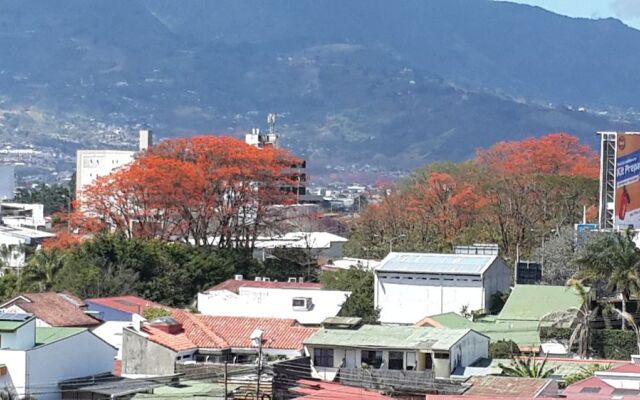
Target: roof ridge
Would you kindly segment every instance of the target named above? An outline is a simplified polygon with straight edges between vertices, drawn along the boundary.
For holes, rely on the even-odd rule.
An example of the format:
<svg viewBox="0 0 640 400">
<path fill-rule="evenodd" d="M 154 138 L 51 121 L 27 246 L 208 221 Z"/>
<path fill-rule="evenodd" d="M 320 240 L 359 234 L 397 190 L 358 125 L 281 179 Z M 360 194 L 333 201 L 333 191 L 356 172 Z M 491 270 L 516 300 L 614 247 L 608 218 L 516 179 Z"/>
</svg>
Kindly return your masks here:
<svg viewBox="0 0 640 400">
<path fill-rule="evenodd" d="M 199 328 L 205 336 L 212 341 L 222 348 L 230 346 L 226 339 L 219 335 L 203 322 L 195 315 L 181 310 L 176 310 L 173 315 L 177 316 L 179 320 L 181 316 L 191 322 Z M 185 330 L 185 334 L 191 340 L 188 330 Z"/>
</svg>

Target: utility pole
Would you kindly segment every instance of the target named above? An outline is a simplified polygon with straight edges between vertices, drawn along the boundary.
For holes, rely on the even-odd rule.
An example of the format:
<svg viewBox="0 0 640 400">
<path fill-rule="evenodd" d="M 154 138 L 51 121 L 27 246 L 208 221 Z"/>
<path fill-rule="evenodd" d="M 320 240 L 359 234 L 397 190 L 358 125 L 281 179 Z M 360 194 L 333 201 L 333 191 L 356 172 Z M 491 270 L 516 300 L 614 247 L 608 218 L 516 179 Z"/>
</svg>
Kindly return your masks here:
<svg viewBox="0 0 640 400">
<path fill-rule="evenodd" d="M 262 361 L 262 341 L 261 339 L 259 343 L 258 356 L 257 379 L 256 386 L 256 400 L 260 399 L 260 381 L 261 377 Z"/>
<path fill-rule="evenodd" d="M 227 387 L 228 379 L 228 368 L 227 370 L 228 363 L 226 359 L 225 358 L 224 367 L 224 400 L 227 400 L 228 398 L 228 385 Z"/>
</svg>

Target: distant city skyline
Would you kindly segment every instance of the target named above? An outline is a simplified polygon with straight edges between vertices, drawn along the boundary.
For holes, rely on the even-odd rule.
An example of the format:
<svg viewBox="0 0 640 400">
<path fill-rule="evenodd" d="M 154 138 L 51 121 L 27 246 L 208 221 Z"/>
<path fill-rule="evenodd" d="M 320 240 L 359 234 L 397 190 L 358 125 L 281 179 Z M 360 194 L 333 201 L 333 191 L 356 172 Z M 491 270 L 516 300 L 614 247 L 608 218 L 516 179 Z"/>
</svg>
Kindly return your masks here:
<svg viewBox="0 0 640 400">
<path fill-rule="evenodd" d="M 595 19 L 613 17 L 621 20 L 626 24 L 640 30 L 640 0 L 507 0 L 511 2 L 538 6 L 556 13 L 573 17 L 579 17 Z"/>
</svg>

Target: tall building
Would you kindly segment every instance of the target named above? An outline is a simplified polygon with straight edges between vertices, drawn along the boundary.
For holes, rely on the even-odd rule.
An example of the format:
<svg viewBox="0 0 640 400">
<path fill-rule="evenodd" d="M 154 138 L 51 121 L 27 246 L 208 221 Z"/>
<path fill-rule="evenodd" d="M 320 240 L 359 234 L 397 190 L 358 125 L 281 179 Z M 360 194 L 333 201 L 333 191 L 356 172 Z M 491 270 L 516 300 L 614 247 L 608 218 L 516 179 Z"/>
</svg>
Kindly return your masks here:
<svg viewBox="0 0 640 400">
<path fill-rule="evenodd" d="M 133 161 L 137 152 L 146 151 L 152 144 L 152 134 L 150 130 L 139 130 L 139 146 L 138 151 L 114 150 L 77 150 L 76 178 L 76 198 L 80 199 L 82 191 L 92 184 L 99 177 L 108 175 L 117 169 L 127 165 Z"/>
</svg>

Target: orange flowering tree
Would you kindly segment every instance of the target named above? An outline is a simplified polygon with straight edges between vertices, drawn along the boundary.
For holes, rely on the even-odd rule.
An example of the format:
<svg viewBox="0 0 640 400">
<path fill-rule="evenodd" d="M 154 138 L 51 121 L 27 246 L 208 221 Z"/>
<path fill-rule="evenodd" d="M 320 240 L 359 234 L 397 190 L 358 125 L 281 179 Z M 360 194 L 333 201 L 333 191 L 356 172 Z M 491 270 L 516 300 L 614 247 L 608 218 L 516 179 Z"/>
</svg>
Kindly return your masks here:
<svg viewBox="0 0 640 400">
<path fill-rule="evenodd" d="M 284 150 L 272 148 L 258 149 L 234 138 L 215 136 L 198 136 L 164 141 L 138 156 L 132 164 L 98 180 L 82 193 L 80 209 L 86 217 L 98 217 L 110 227 L 131 236 L 162 239 L 179 239 L 197 246 L 213 246 L 227 248 L 247 248 L 252 246 L 259 231 L 277 220 L 275 205 L 292 203 L 295 199 L 288 188 L 296 185 L 296 177 L 291 167 L 300 161 Z"/>
</svg>

